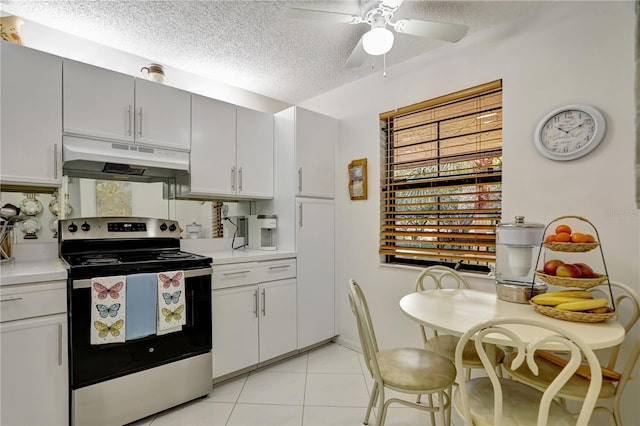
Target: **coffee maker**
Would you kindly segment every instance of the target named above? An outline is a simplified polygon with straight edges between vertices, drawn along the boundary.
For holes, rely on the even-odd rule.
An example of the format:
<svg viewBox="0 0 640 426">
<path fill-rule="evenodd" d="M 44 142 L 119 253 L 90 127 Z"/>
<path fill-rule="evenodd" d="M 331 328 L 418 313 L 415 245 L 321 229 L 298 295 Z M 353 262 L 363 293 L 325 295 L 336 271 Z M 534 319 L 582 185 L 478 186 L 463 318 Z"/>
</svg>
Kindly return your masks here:
<svg viewBox="0 0 640 426">
<path fill-rule="evenodd" d="M 276 250 L 275 237 L 275 231 L 277 227 L 277 215 L 250 215 L 249 217 L 248 248 L 262 250 Z"/>
</svg>

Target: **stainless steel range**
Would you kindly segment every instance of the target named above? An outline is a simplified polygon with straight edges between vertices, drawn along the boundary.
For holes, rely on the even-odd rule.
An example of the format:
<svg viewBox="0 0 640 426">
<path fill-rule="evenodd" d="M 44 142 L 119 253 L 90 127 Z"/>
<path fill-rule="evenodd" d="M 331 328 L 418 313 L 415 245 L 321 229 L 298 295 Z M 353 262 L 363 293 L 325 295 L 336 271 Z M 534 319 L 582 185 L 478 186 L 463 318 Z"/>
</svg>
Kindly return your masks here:
<svg viewBox="0 0 640 426">
<path fill-rule="evenodd" d="M 70 396 L 70 417 L 72 424 L 82 425 L 97 424 L 111 425 L 124 424 L 208 394 L 212 388 L 211 258 L 181 251 L 178 222 L 163 219 L 113 217 L 69 219 L 59 221 L 59 255 L 69 268 L 68 289 Z"/>
</svg>

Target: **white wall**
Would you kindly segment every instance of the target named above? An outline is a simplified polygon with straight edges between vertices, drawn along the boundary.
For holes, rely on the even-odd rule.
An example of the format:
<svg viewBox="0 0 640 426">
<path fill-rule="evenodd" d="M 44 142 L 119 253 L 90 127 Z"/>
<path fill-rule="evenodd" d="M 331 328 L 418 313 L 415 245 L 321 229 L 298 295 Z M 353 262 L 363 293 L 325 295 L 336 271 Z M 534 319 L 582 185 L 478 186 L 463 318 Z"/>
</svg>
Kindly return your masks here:
<svg viewBox="0 0 640 426">
<path fill-rule="evenodd" d="M 634 2 L 549 2 L 531 16 L 472 36 L 387 70 L 386 78 L 379 73 L 304 102 L 300 106 L 341 119 L 338 159 L 336 166 L 336 281 L 342 298 L 339 310 L 341 340 L 357 342 L 356 328 L 346 299 L 348 278 L 359 280 L 368 298 L 381 347 L 408 345 L 417 346 L 421 344 L 417 325 L 403 316 L 398 305 L 399 298 L 411 291 L 418 271 L 411 268 L 382 267 L 377 252 L 379 225 L 379 140 L 378 117 L 379 113 L 498 79 L 503 79 L 503 221 L 510 222 L 516 214 L 525 215 L 528 221 L 547 223 L 562 215 L 578 215 L 589 219 L 598 229 L 610 277 L 639 289 L 640 231 L 634 192 L 635 127 L 634 78 Z M 598 107 L 607 119 L 607 131 L 603 143 L 587 157 L 569 162 L 554 162 L 539 155 L 533 146 L 533 133 L 538 122 L 549 110 L 571 103 L 585 103 Z M 350 202 L 347 191 L 347 165 L 352 159 L 368 157 L 369 173 L 369 200 Z M 623 409 L 626 422 L 640 418 L 637 400 L 640 393 L 640 381 L 635 380 L 626 391 Z M 487 280 L 474 280 L 475 286 L 492 292 L 493 283 Z"/>
</svg>

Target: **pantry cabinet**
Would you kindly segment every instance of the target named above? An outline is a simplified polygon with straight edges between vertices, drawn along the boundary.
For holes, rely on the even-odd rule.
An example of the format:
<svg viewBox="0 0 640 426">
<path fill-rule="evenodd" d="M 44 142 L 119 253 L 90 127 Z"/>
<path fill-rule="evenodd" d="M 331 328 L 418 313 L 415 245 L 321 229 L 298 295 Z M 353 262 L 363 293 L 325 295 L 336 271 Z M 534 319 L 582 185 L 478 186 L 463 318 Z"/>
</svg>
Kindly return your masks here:
<svg viewBox="0 0 640 426">
<path fill-rule="evenodd" d="M 296 350 L 297 346 L 296 303 L 297 288 L 295 258 L 274 261 L 250 262 L 230 265 L 214 266 L 212 302 L 213 364 L 213 379 L 219 378 L 244 369 L 255 367 L 264 362 Z"/>
<path fill-rule="evenodd" d="M 338 136 L 338 125 L 336 120 L 330 117 L 298 107 L 293 107 L 295 116 L 295 155 L 297 178 L 297 189 L 296 196 L 334 199 L 334 166 L 335 162 L 334 151 Z"/>
<path fill-rule="evenodd" d="M 3 287 L 0 292 L 0 301 L 2 308 L 0 319 L 0 368 L 2 375 L 0 394 L 1 399 L 0 416 L 0 425 L 68 425 L 68 367 L 67 342 L 66 282 L 52 282 Z"/>
<path fill-rule="evenodd" d="M 177 197 L 218 197 L 230 199 L 257 198 L 273 198 L 273 115 L 251 110 L 197 95 L 192 95 L 192 120 L 191 175 L 178 182 Z"/>
<path fill-rule="evenodd" d="M 0 112 L 1 116 L 0 137 L 0 178 L 3 185 L 25 185 L 51 188 L 60 186 L 62 177 L 61 161 L 62 123 L 62 59 L 33 49 L 2 41 L 0 45 Z"/>
<path fill-rule="evenodd" d="M 298 348 L 300 349 L 336 337 L 335 324 L 334 232 L 334 205 L 332 200 L 310 199 L 297 198 L 296 234 L 298 297 Z"/>
<path fill-rule="evenodd" d="M 190 144 L 191 95 L 187 92 L 168 86 L 82 63 L 65 59 L 63 65 L 63 97 L 64 119 L 63 130 L 65 134 L 118 141 L 124 141 L 159 147 L 189 150 Z"/>
</svg>

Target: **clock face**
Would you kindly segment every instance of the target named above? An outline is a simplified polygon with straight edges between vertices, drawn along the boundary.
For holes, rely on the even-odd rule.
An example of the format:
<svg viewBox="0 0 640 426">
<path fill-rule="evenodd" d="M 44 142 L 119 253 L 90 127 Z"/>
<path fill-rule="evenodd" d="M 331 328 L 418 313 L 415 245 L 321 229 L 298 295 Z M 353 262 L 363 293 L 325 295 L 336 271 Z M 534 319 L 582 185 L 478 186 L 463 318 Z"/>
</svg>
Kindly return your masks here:
<svg viewBox="0 0 640 426">
<path fill-rule="evenodd" d="M 536 130 L 535 139 L 536 146 L 543 155 L 554 160 L 570 160 L 578 158 L 592 151 L 600 142 L 604 135 L 605 122 L 603 116 L 595 108 L 585 105 L 571 105 L 553 111 L 541 120 Z"/>
</svg>

